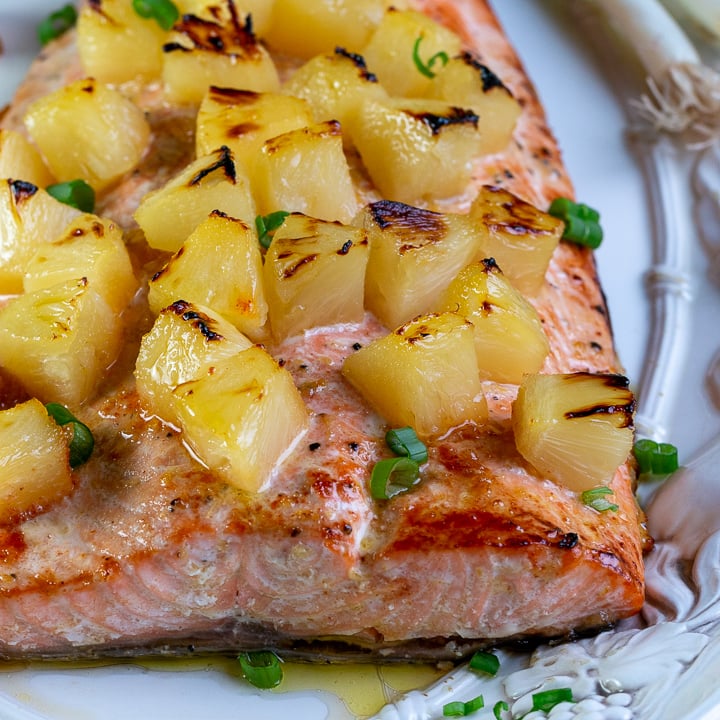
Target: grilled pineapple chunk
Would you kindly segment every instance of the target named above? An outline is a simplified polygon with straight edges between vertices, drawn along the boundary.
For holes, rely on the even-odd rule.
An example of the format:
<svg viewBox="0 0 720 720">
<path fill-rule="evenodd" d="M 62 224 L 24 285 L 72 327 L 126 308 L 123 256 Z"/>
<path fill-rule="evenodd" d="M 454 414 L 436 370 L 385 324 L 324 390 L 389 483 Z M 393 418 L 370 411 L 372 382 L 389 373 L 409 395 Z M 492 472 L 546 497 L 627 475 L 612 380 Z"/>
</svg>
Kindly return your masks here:
<svg viewBox="0 0 720 720">
<path fill-rule="evenodd" d="M 256 167 L 256 175 L 252 180 L 260 213 L 266 214 L 279 210 L 303 213 L 312 217 L 349 223 L 357 210 L 357 202 L 346 157 L 343 151 L 342 131 L 339 122 L 330 121 L 285 133 L 265 142 Z"/>
<path fill-rule="evenodd" d="M 42 245 L 28 263 L 25 269 L 23 284 L 25 292 L 33 292 L 62 282 L 84 277 L 103 297 L 113 311 L 119 313 L 127 306 L 137 287 L 129 255 L 124 242 L 121 228 L 110 220 L 103 219 L 91 214 L 84 214 L 72 221 L 61 235 L 49 243 Z"/>
<path fill-rule="evenodd" d="M 311 125 L 313 121 L 312 110 L 303 99 L 275 93 L 261 93 L 231 88 L 211 86 L 201 102 L 196 121 L 196 151 L 198 156 L 207 154 L 224 145 L 232 150 L 238 163 L 248 171 L 252 171 L 256 157 L 266 140 L 286 132 Z"/>
<path fill-rule="evenodd" d="M 214 210 L 207 219 L 198 226 L 168 263 L 151 279 L 148 298 L 151 309 L 156 314 L 179 299 L 209 307 L 231 322 L 245 334 L 260 340 L 261 330 L 268 316 L 262 277 L 262 259 L 256 235 L 244 222 Z"/>
<path fill-rule="evenodd" d="M 68 181 L 79 178 L 84 179 L 98 192 L 128 171 L 133 169 L 142 157 L 150 136 L 150 129 L 142 110 L 118 91 L 87 77 L 40 98 L 31 104 L 24 118 L 29 134 L 45 158 L 52 172 L 59 181 Z"/>
<path fill-rule="evenodd" d="M 46 402 L 54 401 L 73 406 L 81 404 L 96 391 L 104 373 L 116 358 L 122 339 L 122 327 L 118 315 L 85 278 L 64 282 L 16 297 L 0 310 L 0 366 L 21 382 L 29 393 Z"/>
<path fill-rule="evenodd" d="M 159 77 L 162 69 L 162 45 L 167 39 L 167 33 L 152 19 L 142 18 L 134 9 L 132 3 L 125 0 L 95 0 L 84 5 L 79 14 L 77 24 L 77 43 L 81 61 L 86 75 L 106 83 L 120 83 L 136 79 L 151 80 Z"/>
<path fill-rule="evenodd" d="M 365 304 L 387 327 L 392 328 L 424 312 L 436 307 L 442 293 L 460 269 L 474 260 L 478 251 L 476 231 L 464 216 L 438 213 L 395 202 L 384 200 L 368 205 L 358 216 L 354 222 L 367 230 L 370 243 L 370 256 L 367 269 L 365 287 L 366 295 Z"/>
<path fill-rule="evenodd" d="M 252 346 L 252 342 L 228 321 L 206 308 L 180 300 L 161 311 L 150 331 L 143 337 L 136 362 L 135 375 L 138 393 L 150 412 L 171 423 L 176 417 L 174 390 L 183 384 L 211 373 L 213 368 L 226 359 Z"/>
<path fill-rule="evenodd" d="M 349 127 L 350 135 L 373 182 L 383 196 L 389 199 L 411 203 L 454 196 L 466 191 L 471 175 L 472 161 L 479 153 L 478 117 L 471 111 L 449 106 L 442 101 L 400 98 L 383 101 L 364 100 Z"/>
<path fill-rule="evenodd" d="M 251 15 L 252 30 L 259 38 L 264 38 L 269 24 L 274 0 L 235 0 L 232 5 L 226 0 L 176 0 L 175 4 L 180 14 L 185 15 L 191 14 L 209 20 L 214 20 L 226 23 L 235 15 L 239 18 L 246 18 Z"/>
<path fill-rule="evenodd" d="M 357 51 L 365 45 L 374 29 L 381 21 L 386 4 L 385 0 L 274 0 L 273 11 L 265 38 L 270 46 L 276 50 L 303 58 L 310 58 L 319 54 L 331 52 L 339 46 Z"/>
<path fill-rule="evenodd" d="M 17 294 L 23 291 L 23 274 L 26 266 L 33 254 L 44 244 L 51 241 L 60 234 L 73 219 L 81 215 L 80 211 L 56 200 L 45 191 L 28 182 L 17 180 L 0 180 L 0 294 Z"/>
<path fill-rule="evenodd" d="M 524 458 L 542 474 L 576 492 L 582 492 L 610 481 L 617 467 L 626 460 L 632 448 L 634 400 L 626 378 L 619 375 L 576 373 L 575 374 L 529 375 L 520 387 L 517 399 L 513 406 L 513 426 L 517 448 Z"/>
<path fill-rule="evenodd" d="M 7 129 L 0 129 L 0 179 L 8 179 L 21 180 L 35 185 L 39 187 L 44 187 L 54 182 L 54 178 L 45 164 L 38 150 L 19 132 Z"/>
<path fill-rule="evenodd" d="M 366 233 L 363 229 L 320 220 L 300 214 L 294 214 L 287 217 L 275 234 L 265 258 L 264 273 L 272 332 L 276 339 L 283 339 L 310 327 L 345 322 L 359 322 L 364 315 L 363 300 L 365 269 L 368 258 L 368 243 Z"/>
<path fill-rule="evenodd" d="M 259 43 L 252 30 L 252 21 L 248 18 L 243 24 L 235 11 L 229 11 L 218 20 L 186 15 L 174 26 L 173 42 L 165 44 L 162 75 L 168 100 L 180 103 L 200 103 L 210 85 L 234 87 L 260 92 L 276 92 L 279 88 L 278 73 L 273 61 L 266 49 Z"/>
<path fill-rule="evenodd" d="M 307 410 L 290 374 L 283 368 L 262 348 L 254 346 L 219 364 L 214 373 L 180 386 L 174 392 L 178 413 L 177 418 L 186 442 L 205 464 L 222 475 L 229 483 L 245 491 L 256 492 L 265 489 L 271 480 L 271 471 L 289 452 L 306 429 L 308 422 Z"/>
<path fill-rule="evenodd" d="M 390 8 L 362 51 L 369 68 L 377 74 L 381 83 L 392 96 L 419 97 L 426 95 L 432 82 L 432 76 L 442 65 L 442 61 L 431 59 L 443 52 L 447 57 L 457 55 L 461 49 L 460 37 L 421 12 L 413 10 L 398 10 Z M 427 74 L 420 70 L 414 59 L 416 54 L 419 64 L 427 69 Z"/>
<path fill-rule="evenodd" d="M 447 288 L 438 306 L 440 310 L 457 312 L 473 324 L 478 363 L 481 377 L 498 382 L 520 384 L 526 374 L 535 373 L 540 370 L 549 351 L 549 344 L 537 313 L 531 304 L 511 285 L 493 259 L 486 259 L 462 269 Z"/>
<path fill-rule="evenodd" d="M 470 52 L 463 52 L 458 56 L 450 59 L 428 86 L 427 96 L 444 101 L 451 105 L 470 109 L 479 117 L 480 145 L 480 154 L 489 154 L 501 151 L 507 146 L 521 111 L 520 106 L 508 89 L 492 71 L 480 62 Z"/>
<path fill-rule="evenodd" d="M 481 235 L 480 243 L 485 257 L 493 257 L 516 288 L 525 295 L 534 295 L 542 287 L 550 259 L 563 233 L 564 222 L 540 210 L 504 189 L 491 186 L 482 186 L 468 213 L 475 222 Z"/>
<path fill-rule="evenodd" d="M 0 522 L 46 506 L 70 493 L 73 486 L 68 445 L 64 433 L 50 416 L 41 402 L 35 398 L 0 412 Z"/>
<path fill-rule="evenodd" d="M 143 231 L 149 245 L 157 249 L 176 252 L 191 233 L 213 210 L 218 209 L 249 224 L 253 223 L 256 213 L 248 179 L 235 162 L 233 154 L 227 147 L 222 147 L 208 155 L 200 157 L 189 165 L 163 187 L 145 195 L 134 214 L 134 218 Z"/>
<path fill-rule="evenodd" d="M 472 325 L 454 312 L 420 316 L 389 334 L 365 346 L 345 360 L 342 371 L 344 376 L 389 423 L 395 427 L 410 426 L 422 437 L 436 436 L 467 421 L 482 422 L 487 419 L 487 403 L 482 392 L 474 346 Z"/>
</svg>

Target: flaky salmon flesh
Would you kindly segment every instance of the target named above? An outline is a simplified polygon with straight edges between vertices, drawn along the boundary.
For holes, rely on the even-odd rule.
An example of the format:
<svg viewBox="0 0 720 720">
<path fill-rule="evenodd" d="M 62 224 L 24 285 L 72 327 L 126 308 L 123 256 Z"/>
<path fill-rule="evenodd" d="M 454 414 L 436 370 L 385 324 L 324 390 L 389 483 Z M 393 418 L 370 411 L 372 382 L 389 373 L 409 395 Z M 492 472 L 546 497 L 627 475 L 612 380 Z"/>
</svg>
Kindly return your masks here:
<svg viewBox="0 0 720 720">
<path fill-rule="evenodd" d="M 0 527 L 0 656 L 11 658 L 68 658 L 273 648 L 290 655 L 330 650 L 352 658 L 417 659 L 458 658 L 472 648 L 514 639 L 562 637 L 607 626 L 638 611 L 644 601 L 643 552 L 648 542 L 633 492 L 634 470 L 629 462 L 620 466 L 610 484 L 618 512 L 600 513 L 580 501 L 577 494 L 539 475 L 516 451 L 509 414 L 518 387 L 484 381 L 491 422 L 481 427 L 466 423 L 432 442 L 420 485 L 388 501 L 374 500 L 369 493 L 370 469 L 389 452 L 384 440 L 387 425 L 340 373 L 344 358 L 389 331 L 369 312 L 361 322 L 317 328 L 265 346 L 291 374 L 309 410 L 309 428 L 264 492 L 243 494 L 212 473 L 186 449 L 181 432 L 145 412 L 136 392 L 133 370 L 141 338 L 154 322 L 143 290 L 124 313 L 125 347 L 92 400 L 75 411 L 92 430 L 96 447 L 89 461 L 75 470 L 75 488 L 65 499 Z M 464 213 L 479 185 L 501 186 L 544 210 L 555 196 L 573 197 L 573 189 L 535 90 L 485 0 L 415 0 L 414 5 L 452 29 L 502 80 L 523 107 L 509 147 L 478 162 L 467 194 L 431 209 Z M 543 290 L 532 300 L 551 345 L 542 372 L 622 373 L 591 251 L 562 241 L 552 257 Z M 150 146 L 139 166 L 99 196 L 95 213 L 113 219 L 123 227 L 142 290 L 168 256 L 148 248 L 131 215 L 146 192 L 162 185 L 194 157 L 194 109 L 167 103 L 158 84 L 124 88 L 144 110 L 152 130 Z M 83 76 L 73 30 L 43 49 L 4 116 L 1 126 L 24 131 L 22 117 L 32 100 Z M 0 375 L 0 405 L 6 409 L 28 398 L 20 383 Z M 356 192 L 364 203 L 380 198 L 368 178 L 358 171 Z"/>
</svg>

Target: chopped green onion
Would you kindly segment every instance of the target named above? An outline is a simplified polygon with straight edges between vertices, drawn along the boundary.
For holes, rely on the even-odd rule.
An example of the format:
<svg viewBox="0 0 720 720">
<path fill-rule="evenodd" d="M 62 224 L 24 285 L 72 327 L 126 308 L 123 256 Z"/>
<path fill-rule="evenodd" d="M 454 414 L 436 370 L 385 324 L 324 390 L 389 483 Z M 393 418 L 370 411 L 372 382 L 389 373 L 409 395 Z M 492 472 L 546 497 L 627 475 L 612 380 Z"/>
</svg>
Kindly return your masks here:
<svg viewBox="0 0 720 720">
<path fill-rule="evenodd" d="M 407 457 L 399 457 L 380 460 L 373 468 L 370 483 L 371 495 L 376 499 L 389 499 L 399 494 L 406 492 L 419 481 L 419 466 L 417 462 Z"/>
<path fill-rule="evenodd" d="M 482 695 L 480 695 L 467 702 L 456 701 L 443 705 L 443 715 L 447 717 L 456 716 L 467 716 L 484 707 L 484 700 Z"/>
<path fill-rule="evenodd" d="M 447 53 L 443 51 L 438 52 L 430 57 L 426 64 L 420 57 L 419 52 L 419 47 L 423 37 L 421 34 L 415 41 L 414 45 L 412 58 L 415 65 L 419 72 L 429 79 L 435 78 L 436 73 L 431 69 L 438 61 L 445 65 L 449 62 L 449 57 Z"/>
<path fill-rule="evenodd" d="M 92 453 L 94 446 L 94 438 L 89 428 L 72 415 L 72 413 L 64 406 L 58 403 L 49 403 L 45 406 L 48 413 L 55 421 L 60 426 L 68 424 L 72 425 L 73 434 L 70 444 L 69 462 L 71 467 L 75 468 L 87 461 Z"/>
<path fill-rule="evenodd" d="M 609 502 L 604 496 L 613 495 L 613 490 L 606 486 L 600 486 L 583 492 L 581 495 L 581 501 L 586 505 L 590 506 L 599 512 L 612 511 L 614 512 L 618 510 L 618 505 Z"/>
<path fill-rule="evenodd" d="M 679 468 L 677 448 L 673 445 L 668 443 L 658 443 L 649 439 L 641 439 L 636 442 L 634 446 L 633 451 L 638 463 L 638 467 L 641 474 L 650 473 L 656 475 L 661 475 L 670 474 Z"/>
<path fill-rule="evenodd" d="M 404 427 L 389 430 L 385 435 L 386 442 L 390 449 L 397 455 L 402 456 L 406 456 L 420 464 L 427 462 L 428 458 L 428 453 L 427 448 L 418 438 L 416 433 L 412 427 Z"/>
<path fill-rule="evenodd" d="M 285 219 L 290 213 L 283 211 L 277 211 L 264 216 L 257 216 L 255 220 L 256 227 L 260 244 L 266 249 L 270 246 L 274 233 L 283 223 Z"/>
<path fill-rule="evenodd" d="M 141 17 L 149 19 L 154 19 L 163 30 L 170 30 L 178 19 L 180 14 L 174 3 L 170 0 L 133 0 L 133 8 L 137 14 Z"/>
<path fill-rule="evenodd" d="M 563 702 L 574 702 L 572 695 L 572 690 L 569 688 L 560 688 L 541 692 L 532 695 L 532 711 L 538 710 L 548 712 L 557 705 Z"/>
<path fill-rule="evenodd" d="M 76 24 L 77 18 L 77 12 L 72 4 L 67 4 L 51 14 L 37 26 L 37 36 L 41 45 L 45 45 L 54 39 L 59 37 Z"/>
<path fill-rule="evenodd" d="M 552 201 L 548 213 L 564 221 L 565 225 L 563 235 L 564 239 L 595 249 L 601 244 L 603 237 L 603 232 L 599 222 L 600 218 L 599 213 L 592 208 L 581 203 L 576 203 L 567 198 L 557 198 Z"/>
<path fill-rule="evenodd" d="M 500 666 L 500 662 L 496 655 L 478 650 L 471 658 L 469 662 L 469 666 L 470 668 L 493 676 L 497 674 Z"/>
<path fill-rule="evenodd" d="M 501 720 L 501 712 L 510 710 L 507 702 L 501 700 L 496 703 L 493 708 L 493 714 L 496 720 Z"/>
<path fill-rule="evenodd" d="M 82 179 L 74 180 L 50 185 L 45 189 L 49 194 L 59 201 L 65 204 L 85 212 L 89 213 L 93 212 L 95 204 L 95 193 L 92 187 Z"/>
<path fill-rule="evenodd" d="M 268 689 L 276 687 L 280 684 L 283 678 L 283 673 L 280 660 L 276 654 L 270 651 L 256 651 L 243 653 L 237 657 L 244 676 L 253 686 L 263 689 Z"/>
</svg>

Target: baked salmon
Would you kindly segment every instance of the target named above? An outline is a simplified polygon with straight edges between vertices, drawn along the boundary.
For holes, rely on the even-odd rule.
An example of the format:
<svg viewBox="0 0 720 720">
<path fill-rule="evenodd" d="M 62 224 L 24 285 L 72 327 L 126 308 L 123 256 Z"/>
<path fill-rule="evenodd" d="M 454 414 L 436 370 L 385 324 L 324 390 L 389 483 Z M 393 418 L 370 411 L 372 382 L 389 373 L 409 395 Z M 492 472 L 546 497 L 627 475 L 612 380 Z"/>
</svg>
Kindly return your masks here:
<svg viewBox="0 0 720 720">
<path fill-rule="evenodd" d="M 518 386 L 484 381 L 491 425 L 461 424 L 430 443 L 420 484 L 385 503 L 372 498 L 369 488 L 370 469 L 389 453 L 384 440 L 387 423 L 342 375 L 343 360 L 388 331 L 369 311 L 361 321 L 317 328 L 265 346 L 292 376 L 310 413 L 307 432 L 278 468 L 269 488 L 257 493 L 240 492 L 198 461 L 184 444 L 181 431 L 144 412 L 133 372 L 140 341 L 154 322 L 143 291 L 124 314 L 124 348 L 90 401 L 73 410 L 93 432 L 96 447 L 90 459 L 74 471 L 74 491 L 58 501 L 0 526 L 0 656 L 8 658 L 67 658 L 271 649 L 296 657 L 326 651 L 367 659 L 455 659 L 477 647 L 515 639 L 563 637 L 609 625 L 638 611 L 644 601 L 643 552 L 648 542 L 633 492 L 634 469 L 630 460 L 621 465 L 610 482 L 618 511 L 601 513 L 581 502 L 577 494 L 539 474 L 518 452 L 513 439 L 511 409 Z M 544 209 L 552 199 L 574 193 L 539 100 L 519 60 L 485 0 L 414 0 L 413 5 L 453 30 L 514 95 L 522 109 L 509 147 L 476 163 L 467 194 L 427 207 L 445 212 L 465 212 L 479 185 L 503 188 Z M 562 241 L 553 254 L 542 290 L 532 299 L 551 346 L 543 373 L 622 373 L 591 250 Z M 167 103 L 157 84 L 135 87 L 133 100 L 144 110 L 152 132 L 148 151 L 135 169 L 99 195 L 96 212 L 121 224 L 142 289 L 167 255 L 148 249 L 132 216 L 145 193 L 162 185 L 193 158 L 193 109 Z M 72 30 L 43 49 L 3 118 L 2 127 L 24 131 L 22 116 L 34 99 L 84 76 Z M 9 408 L 29 397 L 22 384 L 3 371 L 0 381 L 0 407 Z M 355 188 L 365 203 L 381 197 L 365 176 Z"/>
</svg>

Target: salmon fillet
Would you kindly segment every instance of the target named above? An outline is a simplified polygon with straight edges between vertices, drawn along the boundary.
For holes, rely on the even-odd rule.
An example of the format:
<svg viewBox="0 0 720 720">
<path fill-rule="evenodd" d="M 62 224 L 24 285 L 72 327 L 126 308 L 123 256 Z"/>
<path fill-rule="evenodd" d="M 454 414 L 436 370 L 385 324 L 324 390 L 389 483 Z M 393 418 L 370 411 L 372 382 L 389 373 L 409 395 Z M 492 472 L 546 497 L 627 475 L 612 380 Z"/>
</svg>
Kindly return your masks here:
<svg viewBox="0 0 720 720">
<path fill-rule="evenodd" d="M 317 328 L 268 348 L 292 375 L 310 411 L 310 428 L 266 492 L 244 495 L 209 472 L 188 453 L 177 430 L 143 414 L 132 373 L 141 336 L 153 322 L 142 293 L 127 312 L 124 351 L 93 400 L 76 413 L 93 431 L 97 447 L 90 460 L 76 471 L 75 491 L 55 505 L 0 529 L 0 656 L 9 658 L 114 656 L 273 648 L 292 655 L 330 650 L 356 658 L 458 658 L 473 648 L 510 639 L 564 636 L 606 626 L 639 610 L 643 602 L 643 521 L 633 494 L 633 468 L 622 465 L 610 483 L 619 511 L 601 514 L 582 504 L 575 493 L 536 474 L 515 448 L 509 415 L 516 388 L 487 382 L 483 386 L 490 407 L 491 429 L 465 424 L 431 445 L 422 484 L 384 504 L 372 499 L 368 486 L 371 466 L 386 455 L 385 422 L 341 376 L 342 363 L 358 342 L 362 345 L 388 332 L 370 313 L 358 324 Z M 509 148 L 478 163 L 467 196 L 431 209 L 462 212 L 481 183 L 501 186 L 544 209 L 554 197 L 574 194 L 540 103 L 512 47 L 483 0 L 416 0 L 416 5 L 454 30 L 508 86 L 523 108 Z M 590 250 L 560 242 L 551 262 L 544 288 L 533 300 L 551 344 L 544 372 L 620 372 L 605 303 Z M 135 100 L 146 112 L 153 131 L 151 146 L 140 166 L 99 198 L 97 212 L 123 225 L 138 275 L 145 280 L 162 262 L 135 230 L 131 214 L 146 191 L 161 185 L 193 157 L 191 111 L 166 105 L 157 87 L 135 88 Z M 22 131 L 22 114 L 33 99 L 83 75 L 72 31 L 41 52 L 1 124 Z M 0 406 L 9 407 L 25 398 L 21 386 L 0 378 Z M 378 198 L 371 185 L 358 188 L 366 201 Z"/>
</svg>

